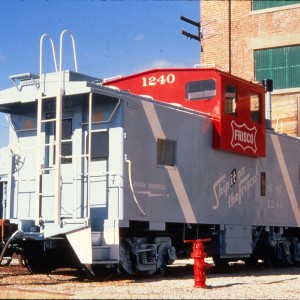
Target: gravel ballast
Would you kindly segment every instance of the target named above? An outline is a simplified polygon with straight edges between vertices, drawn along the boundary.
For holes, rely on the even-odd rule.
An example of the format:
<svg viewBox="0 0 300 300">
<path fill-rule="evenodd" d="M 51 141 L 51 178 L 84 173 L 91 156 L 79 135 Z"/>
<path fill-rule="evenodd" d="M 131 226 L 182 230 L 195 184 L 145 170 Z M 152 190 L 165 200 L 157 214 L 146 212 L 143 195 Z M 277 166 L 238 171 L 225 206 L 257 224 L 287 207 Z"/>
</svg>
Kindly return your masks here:
<svg viewBox="0 0 300 300">
<path fill-rule="evenodd" d="M 108 299 L 300 299 L 300 268 L 294 267 L 273 269 L 261 267 L 247 267 L 241 263 L 232 265 L 225 269 L 219 269 L 213 266 L 208 273 L 206 283 L 208 288 L 195 288 L 193 274 L 193 260 L 176 261 L 173 266 L 169 267 L 163 277 L 157 278 L 151 278 L 147 277 L 137 278 L 126 276 L 120 276 L 104 282 L 95 281 L 77 277 L 76 270 L 64 269 L 57 270 L 48 275 L 32 275 L 26 269 L 15 264 L 0 268 L 0 298 L 39 299 L 59 298 L 64 299 Z"/>
</svg>

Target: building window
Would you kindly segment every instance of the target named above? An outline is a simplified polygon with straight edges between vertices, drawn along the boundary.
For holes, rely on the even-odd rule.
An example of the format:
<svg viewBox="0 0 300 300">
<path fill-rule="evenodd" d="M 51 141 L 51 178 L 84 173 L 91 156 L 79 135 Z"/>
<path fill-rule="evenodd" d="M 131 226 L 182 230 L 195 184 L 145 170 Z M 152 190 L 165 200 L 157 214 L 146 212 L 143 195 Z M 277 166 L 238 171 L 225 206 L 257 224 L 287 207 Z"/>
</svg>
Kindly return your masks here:
<svg viewBox="0 0 300 300">
<path fill-rule="evenodd" d="M 157 139 L 157 164 L 161 165 L 174 166 L 175 164 L 175 144 L 176 142 L 172 140 L 162 139 Z"/>
<path fill-rule="evenodd" d="M 213 79 L 207 79 L 209 80 L 205 80 L 189 82 L 186 85 L 185 96 L 187 100 L 196 100 L 207 99 L 212 98 L 216 96 L 216 81 Z"/>
<path fill-rule="evenodd" d="M 300 0 L 275 0 L 277 1 L 271 0 L 252 0 L 252 9 L 253 11 L 258 10 L 271 8 L 276 7 L 286 6 L 287 5 L 300 4 Z"/>
<path fill-rule="evenodd" d="M 230 85 L 226 85 L 225 88 L 225 113 L 234 116 L 236 116 L 236 100 L 237 102 L 236 93 L 236 87 Z"/>
<path fill-rule="evenodd" d="M 296 46 L 289 46 L 276 48 L 257 50 L 254 51 L 255 69 L 255 77 L 257 81 L 261 81 L 264 79 L 272 79 L 273 83 L 274 89 L 278 89 L 293 88 L 300 87 L 300 46 L 298 45 Z"/>
</svg>

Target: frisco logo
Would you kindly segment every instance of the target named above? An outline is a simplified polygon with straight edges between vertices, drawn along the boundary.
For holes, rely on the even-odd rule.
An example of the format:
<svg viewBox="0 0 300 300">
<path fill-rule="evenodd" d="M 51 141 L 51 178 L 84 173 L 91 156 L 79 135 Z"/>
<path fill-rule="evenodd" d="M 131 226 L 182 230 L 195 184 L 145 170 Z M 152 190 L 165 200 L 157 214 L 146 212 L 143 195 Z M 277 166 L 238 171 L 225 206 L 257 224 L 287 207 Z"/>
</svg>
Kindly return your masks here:
<svg viewBox="0 0 300 300">
<path fill-rule="evenodd" d="M 232 120 L 231 125 L 232 131 L 231 146 L 234 148 L 240 146 L 243 150 L 250 149 L 255 153 L 257 151 L 256 140 L 257 129 L 253 126 L 252 128 L 247 127 L 245 124 L 240 125 L 234 122 L 236 121 Z"/>
</svg>

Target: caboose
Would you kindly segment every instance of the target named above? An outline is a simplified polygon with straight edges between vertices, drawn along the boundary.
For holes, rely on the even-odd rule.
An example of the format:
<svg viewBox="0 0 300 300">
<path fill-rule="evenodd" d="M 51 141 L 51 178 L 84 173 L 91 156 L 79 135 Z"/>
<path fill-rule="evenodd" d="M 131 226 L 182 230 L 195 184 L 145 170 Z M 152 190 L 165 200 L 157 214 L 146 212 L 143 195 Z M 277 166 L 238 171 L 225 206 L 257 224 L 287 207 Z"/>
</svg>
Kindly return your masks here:
<svg viewBox="0 0 300 300">
<path fill-rule="evenodd" d="M 274 132 L 266 119 L 265 98 L 269 99 L 268 87 L 247 81 L 215 68 L 156 69 L 109 80 L 104 80 L 82 74 L 76 71 L 63 70 L 59 69 L 52 73 L 43 73 L 41 65 L 39 75 L 28 73 L 11 76 L 15 86 L 0 92 L 0 111 L 6 113 L 10 128 L 10 145 L 0 150 L 0 216 L 2 224 L 15 228 L 15 232 L 6 237 L 6 247 L 9 243 L 22 257 L 32 273 L 46 273 L 63 266 L 86 269 L 95 274 L 106 276 L 117 270 L 132 274 L 161 274 L 177 259 L 190 257 L 191 247 L 185 240 L 208 238 L 212 240 L 205 245 L 207 254 L 218 264 L 241 259 L 255 264 L 260 258 L 270 265 L 285 264 L 298 264 L 300 260 L 300 214 L 299 210 L 300 182 L 300 143 L 298 139 Z M 0 258 L 5 255 L 5 246 Z"/>
</svg>

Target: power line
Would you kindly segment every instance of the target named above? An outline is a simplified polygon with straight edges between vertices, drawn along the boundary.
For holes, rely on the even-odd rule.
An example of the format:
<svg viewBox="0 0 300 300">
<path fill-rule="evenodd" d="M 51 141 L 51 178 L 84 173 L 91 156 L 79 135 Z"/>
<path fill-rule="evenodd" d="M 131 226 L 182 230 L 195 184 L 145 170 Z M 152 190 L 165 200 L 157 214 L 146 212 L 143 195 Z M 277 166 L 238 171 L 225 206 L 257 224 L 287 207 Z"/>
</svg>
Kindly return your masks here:
<svg viewBox="0 0 300 300">
<path fill-rule="evenodd" d="M 197 22 L 187 18 L 183 16 L 180 17 L 181 20 L 186 22 L 192 25 L 197 27 L 198 29 L 198 35 L 192 34 L 183 30 L 182 30 L 179 32 L 189 38 L 194 39 L 198 41 L 199 41 L 201 49 L 201 53 L 203 50 L 201 45 L 201 41 L 203 37 L 203 35 L 201 31 L 201 22 Z"/>
</svg>

